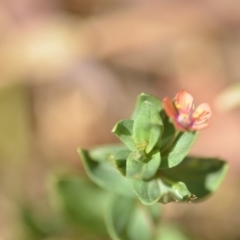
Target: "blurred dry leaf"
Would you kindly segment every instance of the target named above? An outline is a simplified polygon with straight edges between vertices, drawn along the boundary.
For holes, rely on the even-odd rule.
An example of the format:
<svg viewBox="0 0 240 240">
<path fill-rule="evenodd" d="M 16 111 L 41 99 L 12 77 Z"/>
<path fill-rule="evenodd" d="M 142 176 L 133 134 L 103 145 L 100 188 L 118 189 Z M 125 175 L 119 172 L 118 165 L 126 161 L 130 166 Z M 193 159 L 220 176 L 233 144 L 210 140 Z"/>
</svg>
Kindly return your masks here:
<svg viewBox="0 0 240 240">
<path fill-rule="evenodd" d="M 216 31 L 219 27 L 215 20 L 208 14 L 204 11 L 204 7 L 200 5 L 179 5 L 172 9 L 172 4 L 153 4 L 142 7 L 125 9 L 124 10 L 90 18 L 84 21 L 63 17 L 48 18 L 43 22 L 33 24 L 29 27 L 13 32 L 4 38 L 0 46 L 1 85 L 5 85 L 14 82 L 31 77 L 31 80 L 56 79 L 66 70 L 67 66 L 80 59 L 84 60 L 88 58 L 108 58 L 119 54 L 128 53 L 129 49 L 134 50 L 143 48 L 147 48 L 153 44 L 160 45 L 167 42 L 184 35 L 190 31 Z"/>
<path fill-rule="evenodd" d="M 217 97 L 215 101 L 216 108 L 220 111 L 228 111 L 238 107 L 239 109 L 240 105 L 240 83 L 236 83 L 232 85 L 223 90 Z"/>
<path fill-rule="evenodd" d="M 22 81 L 22 78 L 32 77 L 40 81 L 55 79 L 61 76 L 68 67 L 77 60 L 85 59 L 88 54 L 89 46 L 89 41 L 84 33 L 84 29 L 79 26 L 79 30 L 82 34 L 78 39 L 76 36 L 76 27 L 74 23 L 65 19 L 65 20 L 61 19 L 48 20 L 45 22 L 30 28 L 22 29 L 18 32 L 14 32 L 4 39 L 0 47 L 1 85 L 5 85 L 11 83 L 10 81 L 16 82 L 17 81 Z"/>
</svg>

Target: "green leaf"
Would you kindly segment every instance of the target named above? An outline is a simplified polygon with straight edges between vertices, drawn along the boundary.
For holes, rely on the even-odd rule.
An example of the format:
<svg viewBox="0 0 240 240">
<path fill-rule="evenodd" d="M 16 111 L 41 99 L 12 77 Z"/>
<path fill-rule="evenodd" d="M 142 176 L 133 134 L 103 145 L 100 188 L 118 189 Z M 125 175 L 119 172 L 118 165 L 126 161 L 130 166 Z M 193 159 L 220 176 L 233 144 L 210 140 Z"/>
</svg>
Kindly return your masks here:
<svg viewBox="0 0 240 240">
<path fill-rule="evenodd" d="M 227 163 L 221 160 L 214 158 L 186 157 L 179 165 L 173 168 L 169 169 L 162 169 L 159 171 L 161 175 L 173 181 L 180 181 L 184 183 L 191 192 L 192 194 L 196 195 L 197 199 L 201 199 L 201 198 L 205 197 L 213 192 L 218 188 L 222 181 L 225 175 L 228 168 Z"/>
<path fill-rule="evenodd" d="M 161 217 L 163 212 L 163 208 L 161 204 L 155 203 L 157 204 L 148 205 L 150 206 L 145 206 L 149 213 L 153 222 L 154 222 L 157 228 L 159 227 L 159 224 L 161 220 Z"/>
<path fill-rule="evenodd" d="M 174 182 L 165 178 L 165 179 L 160 178 L 156 178 L 149 181 L 135 180 L 133 184 L 133 188 L 136 194 L 142 203 L 146 205 L 150 205 L 157 202 L 160 202 L 164 204 L 175 201 L 188 201 L 191 199 L 192 195 L 188 190 L 184 183 L 180 182 Z"/>
<path fill-rule="evenodd" d="M 52 223 L 48 219 L 44 219 L 43 221 L 43 216 L 39 221 L 39 218 L 37 218 L 35 213 L 29 206 L 25 206 L 21 209 L 20 210 L 20 215 L 21 219 L 20 219 L 23 224 L 23 225 L 25 232 L 25 237 L 29 239 L 31 237 L 37 240 L 39 239 L 43 239 L 50 235 L 54 234 Z"/>
<path fill-rule="evenodd" d="M 91 149 L 91 151 L 89 151 L 90 158 L 94 160 L 95 161 L 104 162 L 113 160 L 112 159 L 114 154 L 119 151 L 128 149 L 122 144 L 113 144 L 109 145 L 106 145 L 99 147 Z"/>
<path fill-rule="evenodd" d="M 88 151 L 87 150 L 79 149 L 78 151 L 81 158 L 83 162 L 84 167 L 90 179 L 99 186 L 111 192 L 130 197 L 131 197 L 135 196 L 131 188 L 131 183 L 130 179 L 123 177 L 119 171 L 112 166 L 109 162 L 98 162 L 93 160 L 90 156 Z"/>
<path fill-rule="evenodd" d="M 180 228 L 175 225 L 171 224 L 161 224 L 161 228 L 160 226 L 156 239 L 157 240 L 190 240 L 181 230 Z"/>
<path fill-rule="evenodd" d="M 145 153 L 137 151 L 133 152 L 128 156 L 126 168 L 126 176 L 130 178 L 138 179 L 147 180 L 151 178 L 155 175 L 159 168 L 161 160 L 160 154 L 158 151 L 146 156 L 142 155 Z"/>
<path fill-rule="evenodd" d="M 110 235 L 113 240 L 153 240 L 153 235 L 154 219 L 152 219 L 152 215 L 147 207 L 144 207 L 137 202 L 131 199 L 128 199 L 123 197 L 115 196 L 112 200 L 109 206 L 109 209 L 106 215 L 106 222 L 108 230 Z"/>
<path fill-rule="evenodd" d="M 109 195 L 105 192 L 99 188 L 88 181 L 77 176 L 71 175 L 66 176 L 60 176 L 56 179 L 55 183 L 55 187 L 58 199 L 60 201 L 62 210 L 67 214 L 68 219 L 69 219 L 93 232 L 100 234 L 105 234 L 106 230 L 103 217 L 104 210 L 106 206 L 107 200 L 109 199 Z"/>
<path fill-rule="evenodd" d="M 132 117 L 132 119 L 136 119 L 137 116 L 141 108 L 142 103 L 146 101 L 152 103 L 158 111 L 159 112 L 163 109 L 161 101 L 157 98 L 147 94 L 143 93 L 142 93 L 138 96 L 136 104 Z"/>
<path fill-rule="evenodd" d="M 163 149 L 161 152 L 162 159 L 160 168 L 170 168 L 174 167 L 180 163 L 181 163 L 188 153 L 195 142 L 198 136 L 198 132 L 179 132 L 176 138 L 173 142 L 173 143 Z M 171 144 L 171 139 L 170 142 Z"/>
<path fill-rule="evenodd" d="M 115 163 L 116 168 L 125 176 L 126 174 L 126 165 L 127 159 L 129 155 L 132 152 L 129 150 L 121 150 L 117 152 L 113 157 L 113 159 Z"/>
<path fill-rule="evenodd" d="M 121 120 L 115 125 L 112 131 L 130 150 L 135 151 L 136 149 L 135 143 L 134 143 L 132 135 L 133 133 L 133 120 Z"/>
<path fill-rule="evenodd" d="M 150 153 L 153 149 L 159 149 L 161 144 L 161 137 L 163 130 L 163 126 L 162 122 L 161 124 L 152 123 L 148 123 L 147 126 L 148 130 L 150 133 L 150 135 L 149 142 L 146 149 L 146 153 Z"/>
<path fill-rule="evenodd" d="M 136 145 L 139 150 L 145 150 L 148 154 L 154 147 L 158 148 L 160 145 L 161 135 L 163 131 L 163 124 L 158 109 L 151 103 L 147 101 L 143 102 L 137 116 L 136 117 L 133 126 L 133 138 Z"/>
<path fill-rule="evenodd" d="M 160 199 L 161 195 L 161 193 L 159 185 L 159 181 L 158 179 L 154 179 L 150 181 L 135 180 L 133 183 L 133 189 L 136 194 L 142 203 L 146 205 L 150 205 L 156 203 Z"/>
</svg>

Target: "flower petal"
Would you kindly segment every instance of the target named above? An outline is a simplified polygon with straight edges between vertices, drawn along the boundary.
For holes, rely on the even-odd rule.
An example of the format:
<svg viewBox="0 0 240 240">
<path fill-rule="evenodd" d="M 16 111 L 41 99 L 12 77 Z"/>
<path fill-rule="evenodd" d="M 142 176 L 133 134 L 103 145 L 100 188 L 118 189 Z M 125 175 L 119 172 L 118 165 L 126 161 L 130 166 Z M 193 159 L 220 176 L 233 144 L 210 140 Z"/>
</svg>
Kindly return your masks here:
<svg viewBox="0 0 240 240">
<path fill-rule="evenodd" d="M 179 91 L 176 95 L 174 100 L 175 106 L 178 110 L 179 112 L 184 113 L 190 113 L 192 111 L 193 107 L 193 99 L 192 95 L 188 94 L 186 90 Z"/>
<path fill-rule="evenodd" d="M 191 130 L 201 130 L 208 127 L 210 124 L 207 122 L 200 124 L 193 124 L 190 129 Z"/>
<path fill-rule="evenodd" d="M 163 106 L 167 115 L 169 116 L 167 117 L 173 118 L 173 119 L 177 117 L 177 113 L 178 114 L 176 109 L 171 99 L 167 97 L 168 98 L 164 98 L 163 101 Z"/>
<path fill-rule="evenodd" d="M 189 130 L 185 128 L 180 124 L 176 121 L 173 121 L 173 123 L 176 129 L 177 129 L 184 132 Z"/>
<path fill-rule="evenodd" d="M 211 117 L 212 113 L 210 108 L 208 104 L 204 103 L 202 104 L 200 104 L 193 113 L 192 116 L 191 116 L 194 121 L 194 124 L 200 124 L 206 121 Z"/>
</svg>

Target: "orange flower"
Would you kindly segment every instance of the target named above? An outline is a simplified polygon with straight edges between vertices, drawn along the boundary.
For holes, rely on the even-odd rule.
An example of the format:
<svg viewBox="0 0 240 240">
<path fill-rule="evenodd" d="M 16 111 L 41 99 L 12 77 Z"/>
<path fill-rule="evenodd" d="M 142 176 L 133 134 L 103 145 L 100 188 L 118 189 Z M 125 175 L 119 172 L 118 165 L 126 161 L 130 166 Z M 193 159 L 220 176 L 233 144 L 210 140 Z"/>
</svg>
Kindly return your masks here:
<svg viewBox="0 0 240 240">
<path fill-rule="evenodd" d="M 184 90 L 179 92 L 178 92 L 173 100 L 173 101 L 169 98 L 167 97 L 163 99 L 163 104 L 165 111 L 169 118 L 171 118 L 175 127 L 180 130 L 183 131 L 191 131 L 200 130 L 205 128 L 209 125 L 208 120 L 211 116 L 211 110 L 208 104 L 204 103 L 199 105 L 194 111 L 194 108 L 193 97 L 188 93 Z"/>
</svg>

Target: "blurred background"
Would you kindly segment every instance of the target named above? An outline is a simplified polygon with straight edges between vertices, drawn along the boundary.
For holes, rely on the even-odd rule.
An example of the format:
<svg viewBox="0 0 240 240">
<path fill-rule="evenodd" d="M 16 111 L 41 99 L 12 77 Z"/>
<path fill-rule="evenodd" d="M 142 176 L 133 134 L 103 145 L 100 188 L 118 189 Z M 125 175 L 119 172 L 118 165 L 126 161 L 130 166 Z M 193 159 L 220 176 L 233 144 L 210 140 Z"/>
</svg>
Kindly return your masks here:
<svg viewBox="0 0 240 240">
<path fill-rule="evenodd" d="M 118 119 L 130 117 L 137 95 L 143 92 L 155 95 L 161 99 L 166 96 L 173 97 L 178 90 L 186 89 L 194 96 L 196 104 L 207 102 L 211 105 L 213 112 L 210 127 L 203 131 L 192 150 L 193 154 L 225 159 L 229 162 L 230 168 L 226 179 L 217 192 L 204 202 L 196 204 L 170 204 L 165 206 L 164 221 L 174 222 L 191 240 L 240 240 L 240 146 L 240 66 L 240 1 L 208 0 L 203 1 L 189 0 L 171 1 L 149 0 L 0 0 L 0 205 L 0 240 L 25 240 L 46 239 L 50 240 L 99 239 L 109 239 L 104 233 L 99 237 L 83 226 L 82 221 L 66 220 L 59 209 L 51 188 L 55 173 L 61 172 L 85 176 L 76 150 L 79 146 L 87 148 L 118 141 L 110 131 Z M 91 192 L 84 193 L 84 185 L 80 180 L 72 191 L 76 193 L 79 189 L 83 196 L 91 198 Z"/>
</svg>

